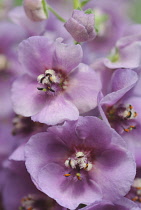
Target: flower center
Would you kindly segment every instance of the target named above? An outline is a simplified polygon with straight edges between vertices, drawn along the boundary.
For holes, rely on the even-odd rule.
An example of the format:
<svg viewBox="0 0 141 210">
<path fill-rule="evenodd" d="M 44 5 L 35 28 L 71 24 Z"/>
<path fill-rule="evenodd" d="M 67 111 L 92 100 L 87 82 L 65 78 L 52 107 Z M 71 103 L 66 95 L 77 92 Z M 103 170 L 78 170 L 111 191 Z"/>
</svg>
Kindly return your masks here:
<svg viewBox="0 0 141 210">
<path fill-rule="evenodd" d="M 12 135 L 24 134 L 24 135 L 29 134 L 35 130 L 39 129 L 37 128 L 41 129 L 42 128 L 42 124 L 37 122 L 33 122 L 30 117 L 24 117 L 20 115 L 16 115 L 13 119 L 12 121 L 13 127 L 12 131 Z"/>
<path fill-rule="evenodd" d="M 37 87 L 38 90 L 41 90 L 45 92 L 49 92 L 49 91 L 53 93 L 54 93 L 61 90 L 65 89 L 67 84 L 66 77 L 60 72 L 58 71 L 57 73 L 55 70 L 49 69 L 50 70 L 46 70 L 44 74 L 40 74 L 37 78 L 38 84 L 39 82 L 42 86 L 41 87 Z"/>
<path fill-rule="evenodd" d="M 69 173 L 64 175 L 65 177 L 69 177 L 71 174 L 74 168 L 75 174 L 75 175 L 79 181 L 80 180 L 82 179 L 80 171 L 81 172 L 82 170 L 89 171 L 92 169 L 93 165 L 91 161 L 89 161 L 89 157 L 88 159 L 89 153 L 87 152 L 78 151 L 73 155 L 71 156 L 73 157 L 69 157 L 65 162 L 65 166 L 68 168 L 72 169 Z"/>
<path fill-rule="evenodd" d="M 111 124 L 114 122 L 115 124 L 115 122 L 120 123 L 121 126 L 125 132 L 129 132 L 136 128 L 136 126 L 135 125 L 131 125 L 128 123 L 132 121 L 137 117 L 137 113 L 134 109 L 132 105 L 123 106 L 125 105 L 121 105 L 123 104 L 117 106 L 115 105 L 111 107 L 108 107 L 106 111 L 106 114 Z"/>
<path fill-rule="evenodd" d="M 22 197 L 21 203 L 21 207 L 20 205 L 19 210 L 44 210 L 49 209 L 49 208 L 51 204 L 52 203 L 50 203 L 44 198 L 40 196 L 36 195 L 29 195 L 27 196 L 23 198 Z"/>
<path fill-rule="evenodd" d="M 132 187 L 128 195 L 127 196 L 127 197 L 136 202 L 140 202 L 141 204 L 141 178 L 136 178 L 133 183 Z"/>
</svg>

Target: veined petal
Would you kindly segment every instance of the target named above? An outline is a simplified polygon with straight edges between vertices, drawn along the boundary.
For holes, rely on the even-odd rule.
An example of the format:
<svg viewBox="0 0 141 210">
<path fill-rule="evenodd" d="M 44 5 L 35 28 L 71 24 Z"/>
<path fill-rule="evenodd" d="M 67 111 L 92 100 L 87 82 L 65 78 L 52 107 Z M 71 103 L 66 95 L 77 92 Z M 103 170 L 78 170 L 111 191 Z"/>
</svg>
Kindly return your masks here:
<svg viewBox="0 0 141 210">
<path fill-rule="evenodd" d="M 27 75 L 23 75 L 13 83 L 12 90 L 12 100 L 14 111 L 18 114 L 28 117 L 29 116 L 31 116 L 37 113 L 44 107 L 46 99 L 46 97 L 45 93 L 42 92 L 37 89 L 37 82 Z"/>
<path fill-rule="evenodd" d="M 26 40 L 23 41 L 19 46 L 19 59 L 21 63 L 24 68 L 25 72 L 35 77 L 39 76 L 39 75 L 44 73 L 46 69 L 48 69 L 52 68 L 52 61 L 54 49 L 52 42 L 49 41 L 46 37 L 40 36 L 33 36 L 35 37 L 31 37 Z"/>
<path fill-rule="evenodd" d="M 32 116 L 32 120 L 34 121 L 38 121 L 42 123 L 45 123 L 49 125 L 53 125 L 61 123 L 65 121 L 66 120 L 77 120 L 79 115 L 79 114 L 78 110 L 74 104 L 64 98 L 64 96 L 60 95 L 57 96 L 53 98 L 49 98 L 43 109 L 38 113 L 36 115 Z"/>
</svg>

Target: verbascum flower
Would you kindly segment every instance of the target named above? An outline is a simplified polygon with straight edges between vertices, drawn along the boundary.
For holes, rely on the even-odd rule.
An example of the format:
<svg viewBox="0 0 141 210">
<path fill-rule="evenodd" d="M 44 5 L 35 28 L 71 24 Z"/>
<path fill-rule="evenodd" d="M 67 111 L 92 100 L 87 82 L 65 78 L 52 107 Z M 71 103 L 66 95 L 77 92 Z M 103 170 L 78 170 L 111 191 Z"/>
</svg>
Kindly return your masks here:
<svg viewBox="0 0 141 210">
<path fill-rule="evenodd" d="M 25 116 L 32 116 L 32 120 L 37 121 L 51 125 L 61 123 L 66 120 L 74 120 L 78 119 L 79 113 L 83 113 L 89 111 L 97 106 L 97 94 L 101 88 L 101 84 L 99 78 L 95 72 L 88 66 L 84 64 L 79 64 L 81 60 L 82 56 L 82 50 L 80 45 L 68 45 L 61 43 L 61 40 L 59 39 L 54 43 L 49 41 L 46 37 L 32 37 L 20 43 L 19 52 L 19 58 L 22 65 L 25 70 L 25 74 L 14 82 L 12 90 L 12 95 L 13 107 L 16 113 Z"/>
<path fill-rule="evenodd" d="M 140 160 L 141 156 L 140 150 L 141 148 L 141 141 L 140 137 L 141 125 L 141 117 L 140 113 L 141 109 L 140 108 L 141 98 L 137 96 L 134 92 L 135 87 L 136 89 L 136 84 L 138 80 L 138 76 L 137 73 L 129 69 L 118 69 L 113 73 L 111 81 L 111 92 L 102 98 L 99 102 L 99 107 L 100 113 L 104 121 L 117 131 L 127 143 L 129 149 L 131 150 L 135 157 L 137 165 L 140 166 L 141 164 Z"/>
<path fill-rule="evenodd" d="M 60 205 L 70 209 L 75 209 L 80 203 L 88 205 L 101 199 L 104 199 L 112 201 L 118 200 L 128 192 L 135 176 L 135 164 L 132 156 L 126 148 L 125 142 L 123 140 L 118 134 L 101 120 L 95 117 L 80 117 L 78 121 L 67 121 L 61 126 L 56 126 L 48 128 L 48 132 L 39 133 L 31 137 L 25 147 L 25 162 L 27 169 L 31 176 L 32 180 L 38 189 L 39 189 L 50 197 L 56 200 Z"/>
</svg>

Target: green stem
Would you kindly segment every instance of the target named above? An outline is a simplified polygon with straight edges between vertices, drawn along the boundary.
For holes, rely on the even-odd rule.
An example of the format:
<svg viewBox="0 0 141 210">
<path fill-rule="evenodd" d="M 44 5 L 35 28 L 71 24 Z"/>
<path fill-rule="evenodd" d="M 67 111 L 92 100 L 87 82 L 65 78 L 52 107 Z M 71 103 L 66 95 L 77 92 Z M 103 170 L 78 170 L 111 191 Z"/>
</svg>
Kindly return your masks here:
<svg viewBox="0 0 141 210">
<path fill-rule="evenodd" d="M 81 7 L 83 7 L 90 1 L 92 0 L 85 0 L 81 2 Z"/>
<path fill-rule="evenodd" d="M 81 8 L 81 4 L 80 0 L 73 0 L 73 7 L 74 9 Z"/>
<path fill-rule="evenodd" d="M 59 15 L 53 8 L 48 5 L 48 8 L 60 21 L 65 22 L 67 21 Z"/>
</svg>

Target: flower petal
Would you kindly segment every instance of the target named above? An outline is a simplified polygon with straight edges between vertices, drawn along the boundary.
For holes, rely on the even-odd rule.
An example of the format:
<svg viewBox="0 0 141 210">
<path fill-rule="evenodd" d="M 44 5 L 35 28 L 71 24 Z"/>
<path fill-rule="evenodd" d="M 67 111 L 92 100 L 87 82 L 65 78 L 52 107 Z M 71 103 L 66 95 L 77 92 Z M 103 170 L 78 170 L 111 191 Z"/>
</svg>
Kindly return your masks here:
<svg viewBox="0 0 141 210">
<path fill-rule="evenodd" d="M 35 37 L 31 37 L 26 40 L 23 41 L 19 46 L 19 59 L 24 68 L 25 72 L 35 77 L 39 76 L 39 75 L 44 73 L 46 69 L 48 69 L 52 68 L 52 60 L 54 48 L 52 42 L 49 41 L 46 37 L 40 36 L 33 36 Z"/>
<path fill-rule="evenodd" d="M 54 95 L 54 98 L 50 98 L 47 102 L 43 109 L 37 114 L 31 117 L 33 121 L 38 121 L 42 123 L 45 123 L 49 125 L 55 125 L 63 122 L 66 120 L 77 120 L 79 115 L 78 109 L 75 106 L 75 105 L 67 100 L 61 95 L 58 95 L 56 98 Z"/>
<path fill-rule="evenodd" d="M 44 92 L 42 91 L 37 90 L 37 82 L 27 75 L 23 75 L 13 83 L 12 90 L 12 100 L 14 111 L 18 114 L 25 116 L 31 116 L 37 113 L 42 109 L 44 105 L 46 100 L 46 96 Z"/>
<path fill-rule="evenodd" d="M 69 74 L 69 85 L 65 93 L 65 97 L 75 104 L 81 114 L 82 113 L 89 111 L 97 106 L 97 95 L 101 88 L 101 84 L 100 80 L 98 76 L 94 71 L 94 70 L 90 68 L 86 65 L 84 64 L 80 64 L 78 68 Z"/>
<path fill-rule="evenodd" d="M 53 163 L 52 164 L 48 164 L 40 171 L 38 179 L 39 181 L 40 190 L 47 194 L 50 197 L 54 198 L 61 205 L 65 207 L 70 209 L 74 209 L 81 203 L 87 204 L 87 205 L 91 203 L 95 200 L 97 200 L 101 199 L 101 192 L 99 188 L 94 181 L 89 180 L 89 182 L 85 181 L 80 181 L 78 180 L 74 183 L 72 179 L 71 181 L 66 177 L 64 176 L 65 172 L 64 168 L 57 164 Z"/>
<path fill-rule="evenodd" d="M 62 39 L 57 39 L 55 45 L 55 50 L 53 63 L 53 67 L 59 69 L 63 70 L 64 72 L 68 73 L 76 67 L 78 66 L 82 59 L 83 54 L 82 49 L 80 45 L 69 45 L 62 43 L 61 44 Z"/>
<path fill-rule="evenodd" d="M 65 162 L 64 156 L 65 157 L 68 150 L 67 148 L 58 137 L 50 133 L 42 132 L 43 133 L 39 133 L 31 137 L 27 144 L 25 146 L 25 157 L 27 170 L 28 170 L 31 175 L 32 173 L 32 178 L 35 182 L 35 184 L 38 180 L 38 176 L 39 172 L 43 166 L 44 167 L 48 162 L 58 161 L 59 162 L 61 161 L 62 163 L 62 159 L 63 157 L 63 162 Z"/>
</svg>

